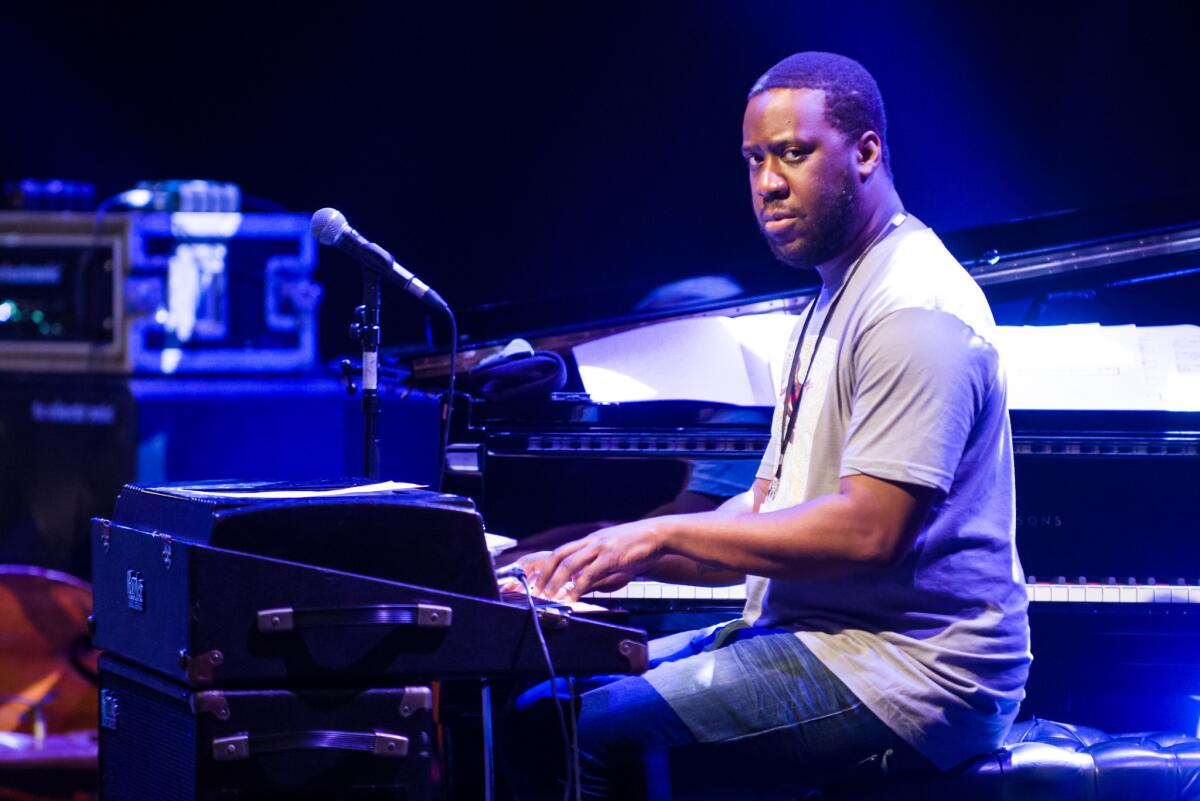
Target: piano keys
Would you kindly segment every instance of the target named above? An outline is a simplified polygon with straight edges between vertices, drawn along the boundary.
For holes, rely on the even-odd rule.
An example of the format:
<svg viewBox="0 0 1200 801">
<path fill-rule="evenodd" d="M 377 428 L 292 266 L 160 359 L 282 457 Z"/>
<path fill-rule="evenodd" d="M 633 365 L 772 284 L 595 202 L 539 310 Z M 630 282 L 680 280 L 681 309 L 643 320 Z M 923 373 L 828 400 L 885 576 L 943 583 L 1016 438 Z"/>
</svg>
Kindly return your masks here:
<svg viewBox="0 0 1200 801">
<path fill-rule="evenodd" d="M 1197 605 L 1195 613 L 1200 614 L 1200 583 L 1192 585 L 1096 583 L 1092 582 L 1064 583 L 1026 582 L 1027 593 L 1031 605 L 1052 604 L 1156 604 Z M 586 594 L 583 599 L 600 605 L 633 607 L 641 610 L 664 609 L 739 608 L 745 600 L 745 584 L 716 587 L 685 585 L 653 581 L 634 581 L 622 588 L 610 592 L 600 591 Z"/>
</svg>

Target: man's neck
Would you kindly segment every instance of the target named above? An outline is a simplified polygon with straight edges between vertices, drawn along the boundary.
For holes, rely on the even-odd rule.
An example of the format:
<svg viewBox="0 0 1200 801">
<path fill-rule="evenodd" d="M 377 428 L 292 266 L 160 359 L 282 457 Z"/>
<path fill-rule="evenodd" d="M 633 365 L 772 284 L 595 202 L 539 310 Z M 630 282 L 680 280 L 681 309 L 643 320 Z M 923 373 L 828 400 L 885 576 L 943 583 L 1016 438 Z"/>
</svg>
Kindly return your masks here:
<svg viewBox="0 0 1200 801">
<path fill-rule="evenodd" d="M 851 265 L 869 248 L 884 229 L 897 214 L 903 212 L 903 206 L 897 194 L 893 191 L 868 215 L 849 245 L 839 256 L 815 268 L 820 276 L 824 287 L 831 290 L 839 287 Z"/>
</svg>

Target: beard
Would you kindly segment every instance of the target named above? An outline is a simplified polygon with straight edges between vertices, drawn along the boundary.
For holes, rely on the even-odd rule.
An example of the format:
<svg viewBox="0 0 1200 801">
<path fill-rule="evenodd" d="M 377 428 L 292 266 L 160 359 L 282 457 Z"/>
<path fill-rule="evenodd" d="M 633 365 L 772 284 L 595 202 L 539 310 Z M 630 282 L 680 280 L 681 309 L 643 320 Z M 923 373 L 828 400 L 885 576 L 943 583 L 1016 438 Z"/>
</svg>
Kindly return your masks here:
<svg viewBox="0 0 1200 801">
<path fill-rule="evenodd" d="M 782 262 L 793 268 L 811 269 L 830 261 L 843 253 L 850 245 L 855 235 L 859 204 L 854 174 L 848 173 L 842 175 L 840 185 L 823 193 L 811 204 L 805 219 L 805 235 L 783 242 L 766 235 L 767 242 L 773 254 Z"/>
</svg>

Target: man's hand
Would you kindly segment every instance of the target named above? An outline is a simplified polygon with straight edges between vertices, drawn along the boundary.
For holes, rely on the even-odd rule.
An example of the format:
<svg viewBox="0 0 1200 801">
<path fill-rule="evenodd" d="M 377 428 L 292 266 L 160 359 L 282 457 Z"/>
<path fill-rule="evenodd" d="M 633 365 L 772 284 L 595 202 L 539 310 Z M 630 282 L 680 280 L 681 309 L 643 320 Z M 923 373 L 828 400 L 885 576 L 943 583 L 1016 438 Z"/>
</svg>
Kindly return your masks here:
<svg viewBox="0 0 1200 801">
<path fill-rule="evenodd" d="M 532 553 L 520 560 L 535 594 L 557 601 L 573 601 L 592 591 L 617 589 L 638 576 L 649 571 L 663 557 L 663 543 L 659 524 L 662 518 L 649 518 L 606 528 L 549 552 Z"/>
</svg>

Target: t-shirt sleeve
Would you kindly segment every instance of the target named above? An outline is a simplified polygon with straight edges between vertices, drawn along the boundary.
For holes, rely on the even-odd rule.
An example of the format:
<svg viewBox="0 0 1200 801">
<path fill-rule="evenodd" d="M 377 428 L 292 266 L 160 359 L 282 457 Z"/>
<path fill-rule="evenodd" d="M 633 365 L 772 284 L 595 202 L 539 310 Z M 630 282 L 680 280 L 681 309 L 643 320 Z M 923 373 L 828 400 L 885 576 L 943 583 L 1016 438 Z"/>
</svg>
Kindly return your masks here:
<svg viewBox="0 0 1200 801">
<path fill-rule="evenodd" d="M 995 348 L 958 317 L 941 311 L 913 307 L 892 312 L 870 326 L 856 341 L 853 358 L 854 387 L 851 398 L 851 413 L 839 476 L 862 474 L 893 481 L 916 484 L 948 492 L 976 421 L 997 379 L 999 361 Z"/>
</svg>

